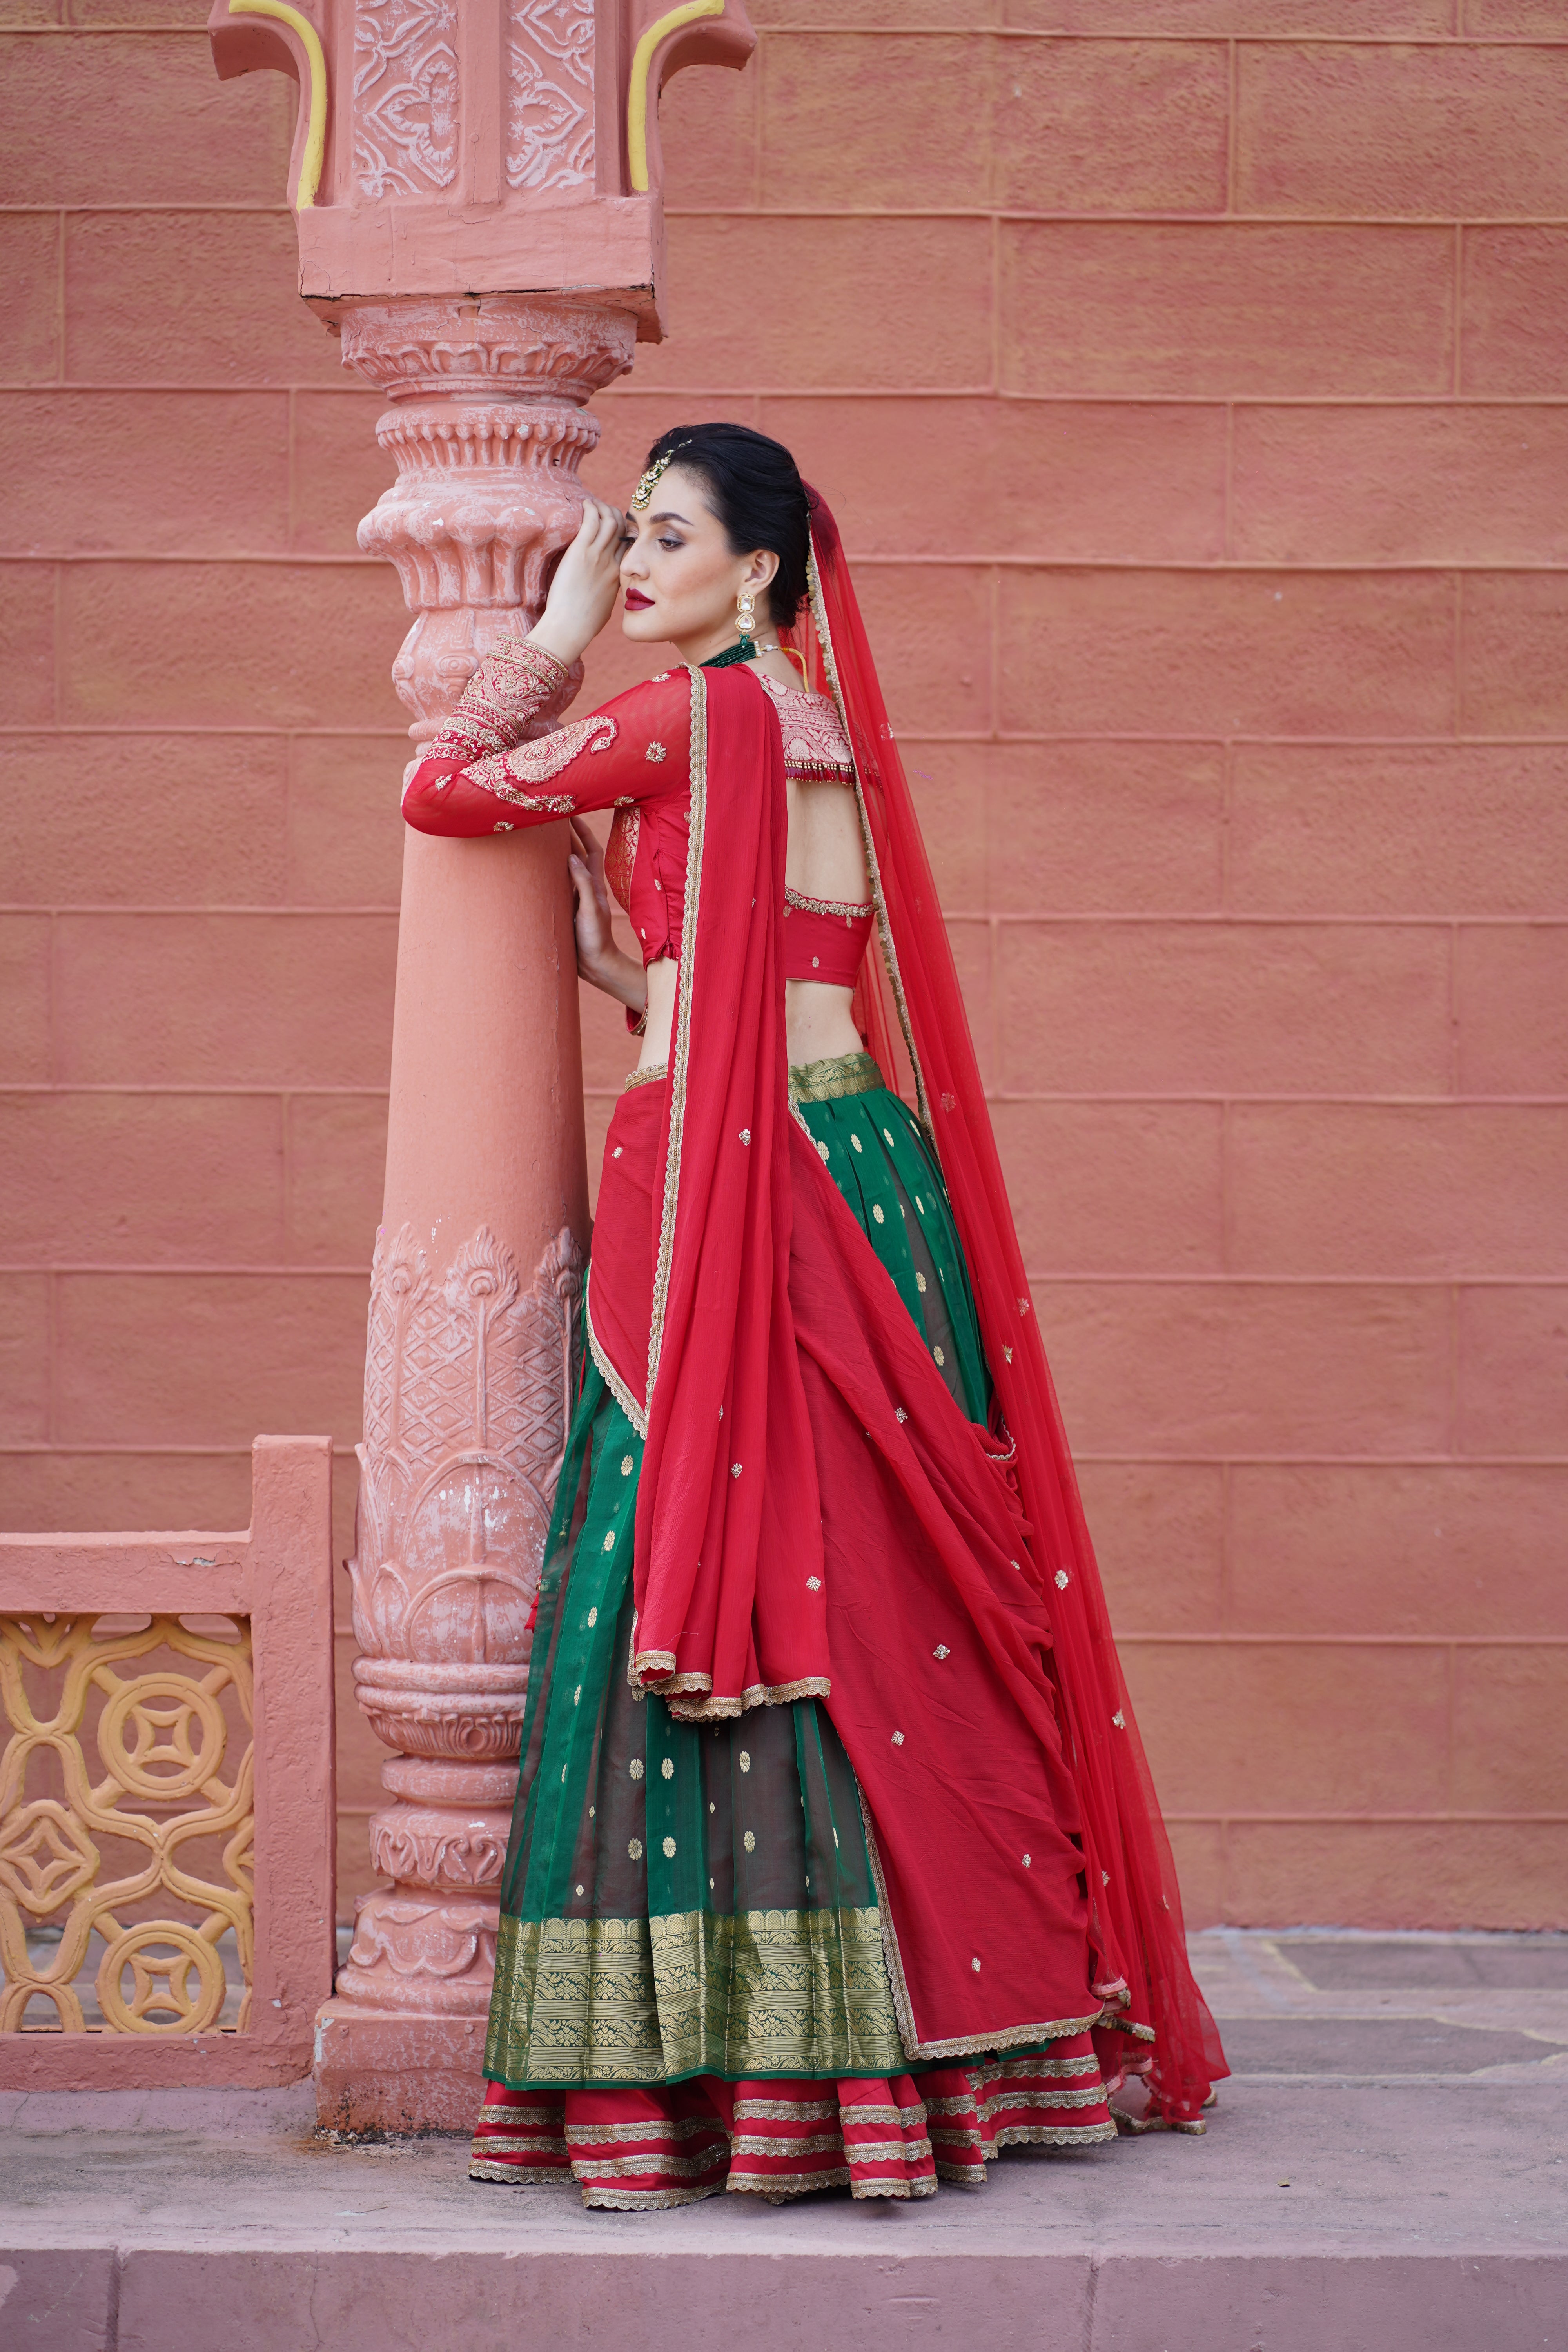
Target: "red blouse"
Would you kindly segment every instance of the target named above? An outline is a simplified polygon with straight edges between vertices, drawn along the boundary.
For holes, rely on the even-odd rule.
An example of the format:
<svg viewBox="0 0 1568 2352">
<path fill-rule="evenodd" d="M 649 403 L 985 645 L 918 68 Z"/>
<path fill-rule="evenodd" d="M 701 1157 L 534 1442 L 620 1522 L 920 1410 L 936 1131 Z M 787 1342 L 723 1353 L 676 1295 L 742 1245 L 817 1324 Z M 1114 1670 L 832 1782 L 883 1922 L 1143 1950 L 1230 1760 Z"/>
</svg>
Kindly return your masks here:
<svg viewBox="0 0 1568 2352">
<path fill-rule="evenodd" d="M 535 648 L 522 645 L 483 661 L 448 720 L 409 776 L 402 806 L 406 822 L 427 834 L 465 836 L 503 832 L 584 811 L 615 809 L 605 864 L 609 887 L 631 920 L 646 965 L 681 954 L 689 824 L 689 690 L 685 669 L 658 674 L 589 715 L 523 741 L 517 739 L 560 706 L 569 683 L 563 667 Z M 873 906 L 815 899 L 791 889 L 785 893 L 784 977 L 853 986 L 871 927 Z M 824 698 L 780 687 L 755 671 L 779 718 L 789 778 L 854 784 L 853 757 L 836 710 Z"/>
</svg>

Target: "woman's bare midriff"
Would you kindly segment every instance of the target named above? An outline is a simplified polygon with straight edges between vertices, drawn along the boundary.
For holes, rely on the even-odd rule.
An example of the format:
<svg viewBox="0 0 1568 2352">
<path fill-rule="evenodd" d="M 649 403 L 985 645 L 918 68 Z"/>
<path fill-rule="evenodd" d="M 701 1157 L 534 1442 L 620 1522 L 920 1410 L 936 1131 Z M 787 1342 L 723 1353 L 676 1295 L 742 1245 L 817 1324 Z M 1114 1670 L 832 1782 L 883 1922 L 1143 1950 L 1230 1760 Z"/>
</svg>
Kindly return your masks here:
<svg viewBox="0 0 1568 2352">
<path fill-rule="evenodd" d="M 856 794 L 839 782 L 793 778 L 789 779 L 786 885 L 805 896 L 850 904 L 865 904 L 870 896 Z M 788 1058 L 792 1066 L 858 1052 L 862 1042 L 850 1016 L 852 989 L 801 980 L 785 982 L 785 1007 Z M 647 968 L 647 1019 L 638 1067 L 653 1067 L 668 1061 L 673 1028 L 677 965 L 667 957 Z"/>
<path fill-rule="evenodd" d="M 793 1066 L 858 1052 L 862 1042 L 850 1015 L 852 990 L 807 981 L 790 981 L 784 985 L 788 1060 Z M 678 965 L 667 957 L 648 967 L 647 1024 L 641 1043 L 638 1068 L 655 1067 L 668 1063 L 672 1037 Z"/>
</svg>

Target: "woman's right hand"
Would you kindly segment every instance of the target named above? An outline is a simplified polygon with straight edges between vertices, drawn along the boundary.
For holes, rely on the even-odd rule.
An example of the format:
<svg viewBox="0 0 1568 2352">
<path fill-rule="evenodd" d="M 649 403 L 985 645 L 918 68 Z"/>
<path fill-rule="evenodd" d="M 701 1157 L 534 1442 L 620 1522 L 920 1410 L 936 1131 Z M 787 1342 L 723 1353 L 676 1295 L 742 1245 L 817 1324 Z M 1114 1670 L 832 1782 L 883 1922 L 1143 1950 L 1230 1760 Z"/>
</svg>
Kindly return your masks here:
<svg viewBox="0 0 1568 2352">
<path fill-rule="evenodd" d="M 589 496 L 585 501 L 578 531 L 561 557 L 550 586 L 543 613 L 529 640 L 570 667 L 607 622 L 618 591 L 620 564 L 627 534 L 626 518 L 620 509 Z"/>
<path fill-rule="evenodd" d="M 569 869 L 574 894 L 574 926 L 579 975 L 591 981 L 615 949 L 611 908 L 605 872 L 605 853 L 592 829 L 575 814 L 571 818 L 572 845 L 569 856 Z"/>
<path fill-rule="evenodd" d="M 614 939 L 610 899 L 605 872 L 605 853 L 591 827 L 574 814 L 571 820 L 573 840 L 568 867 L 574 895 L 574 919 L 579 976 L 633 1011 L 643 1009 L 647 1001 L 646 981 L 640 961 L 619 949 Z"/>
</svg>

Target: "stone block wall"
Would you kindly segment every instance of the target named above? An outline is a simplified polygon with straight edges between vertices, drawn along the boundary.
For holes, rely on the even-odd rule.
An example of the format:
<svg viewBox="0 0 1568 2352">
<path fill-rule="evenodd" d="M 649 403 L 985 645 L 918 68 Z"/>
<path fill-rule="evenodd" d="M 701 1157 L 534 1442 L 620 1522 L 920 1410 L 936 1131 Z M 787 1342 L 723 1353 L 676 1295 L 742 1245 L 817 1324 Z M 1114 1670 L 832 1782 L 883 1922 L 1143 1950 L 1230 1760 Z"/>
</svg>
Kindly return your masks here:
<svg viewBox="0 0 1568 2352">
<path fill-rule="evenodd" d="M 746 73 L 689 72 L 666 95 L 673 334 L 604 401 L 595 487 L 625 492 L 653 435 L 679 418 L 731 415 L 785 438 L 838 509 L 931 835 L 1031 1270 L 1194 1921 L 1564 1925 L 1568 1591 L 1562 1571 L 1568 1353 L 1567 1066 L 1568 617 L 1568 21 L 1552 0 L 754 0 L 761 49 Z M 5 1525 L 101 1527 L 240 1517 L 257 1430 L 331 1429 L 341 1451 L 339 1551 L 349 1548 L 367 1265 L 377 1216 L 397 888 L 401 718 L 386 674 L 404 621 L 392 573 L 357 556 L 353 529 L 391 477 L 335 346 L 299 304 L 283 184 L 293 92 L 270 75 L 219 87 L 186 0 L 8 0 L 0 259 L 7 465 L 0 480 L 0 633 L 6 662 L 0 1414 Z M 352 1890 L 378 1759 L 343 1706 L 343 1861 Z M 618 1014 L 585 1006 L 591 1139 L 627 1065 Z M 591 673 L 601 693 L 640 673 L 609 643 Z"/>
</svg>

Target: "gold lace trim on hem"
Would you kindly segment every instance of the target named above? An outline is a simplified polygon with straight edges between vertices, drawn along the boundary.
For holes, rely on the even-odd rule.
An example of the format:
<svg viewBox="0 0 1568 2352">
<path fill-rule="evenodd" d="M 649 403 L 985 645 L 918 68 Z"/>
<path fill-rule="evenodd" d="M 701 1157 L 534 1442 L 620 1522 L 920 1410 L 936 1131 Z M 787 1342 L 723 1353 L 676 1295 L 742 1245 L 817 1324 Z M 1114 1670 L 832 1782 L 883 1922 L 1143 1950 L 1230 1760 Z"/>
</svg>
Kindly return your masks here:
<svg viewBox="0 0 1568 2352">
<path fill-rule="evenodd" d="M 702 1672 L 676 1673 L 673 1653 L 638 1651 L 634 1648 L 627 1664 L 628 1682 L 638 1696 L 656 1696 L 664 1700 L 670 1714 L 679 1721 L 693 1723 L 731 1719 L 760 1706 L 789 1705 L 805 1697 L 826 1697 L 831 1695 L 830 1679 L 819 1676 L 804 1677 L 782 1685 L 750 1685 L 739 1695 L 712 1695 L 711 1677 Z"/>
<path fill-rule="evenodd" d="M 563 2161 L 551 2168 L 509 2166 L 475 2158 L 470 2163 L 467 2178 L 475 2182 L 493 2182 L 518 2187 L 561 2185 L 576 2186 L 568 2163 Z"/>
<path fill-rule="evenodd" d="M 724 2124 L 717 2117 L 652 2117 L 635 2123 L 606 2123 L 564 2126 L 567 2150 L 665 2138 L 685 2139 L 700 2133 L 715 2141 L 727 2137 Z"/>
<path fill-rule="evenodd" d="M 779 1686 L 750 1685 L 738 1698 L 724 1696 L 691 1701 L 681 1696 L 678 1689 L 673 1696 L 662 1693 L 670 1714 L 682 1722 L 701 1722 L 731 1718 L 760 1707 L 791 1705 L 803 1698 L 830 1696 L 831 1684 L 829 1677 L 809 1676 Z"/>
<path fill-rule="evenodd" d="M 839 2112 L 836 2101 L 829 2099 L 797 2101 L 737 2097 L 733 2103 L 733 2115 L 737 2125 L 743 2121 L 775 2120 L 824 2121 Z"/>
<path fill-rule="evenodd" d="M 862 1050 L 790 1067 L 788 1074 L 789 1099 L 794 1106 L 805 1101 L 824 1101 L 858 1095 L 883 1088 L 886 1083 L 879 1065 L 868 1052 Z"/>
<path fill-rule="evenodd" d="M 1066 2147 L 1101 2144 L 1115 2140 L 1118 2136 L 1114 2123 L 1108 2122 L 1090 2125 L 1037 2126 L 1015 2126 L 1000 2128 L 994 2137 L 997 2148 L 1026 2145 L 1062 2146 Z"/>
<path fill-rule="evenodd" d="M 588 2209 L 631 2210 L 668 2210 L 702 2200 L 721 2191 L 723 2183 L 716 2182 L 681 2189 L 637 2191 L 600 2189 L 590 2184 L 582 2184 L 583 2205 Z"/>
<path fill-rule="evenodd" d="M 636 1068 L 627 1076 L 622 1092 L 629 1091 L 636 1087 L 667 1078 L 668 1075 L 668 1062 L 663 1062 Z"/>
<path fill-rule="evenodd" d="M 647 1415 L 605 1351 L 594 1328 L 590 1297 L 592 1265 L 584 1277 L 584 1311 L 591 1357 L 604 1381 L 639 1438 L 646 1440 L 647 1433 Z"/>
<path fill-rule="evenodd" d="M 851 2181 L 851 2192 L 853 2199 L 888 2198 L 906 2200 L 926 2197 L 936 2194 L 939 2183 L 935 2178 L 928 2176 L 906 2180 Z"/>
<path fill-rule="evenodd" d="M 781 2202 L 789 2197 L 803 2195 L 825 2188 L 850 2185 L 851 2175 L 847 2166 L 814 2172 L 804 2178 L 793 2178 L 787 2174 L 769 2175 L 738 2173 L 732 2169 L 725 2184 L 726 2192 L 762 2195 L 770 2201 Z"/>
<path fill-rule="evenodd" d="M 1092 2029 L 1103 2021 L 1100 2011 L 1084 2017 L 993 2030 L 984 2033 L 916 2044 L 910 2055 L 923 2061 L 947 2057 L 980 2056 L 1076 2034 Z M 1042 2097 L 1036 2104 L 1059 2104 Z"/>
</svg>

